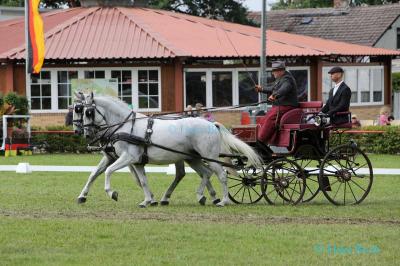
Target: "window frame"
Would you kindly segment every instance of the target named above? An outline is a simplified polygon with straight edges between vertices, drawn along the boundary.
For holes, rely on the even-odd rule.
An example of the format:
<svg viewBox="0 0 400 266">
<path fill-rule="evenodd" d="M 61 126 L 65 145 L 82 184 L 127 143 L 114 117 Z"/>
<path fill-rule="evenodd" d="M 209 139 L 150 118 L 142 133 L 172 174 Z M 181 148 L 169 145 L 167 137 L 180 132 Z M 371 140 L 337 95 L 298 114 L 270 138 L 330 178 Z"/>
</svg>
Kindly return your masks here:
<svg viewBox="0 0 400 266">
<path fill-rule="evenodd" d="M 84 79 L 84 71 L 98 71 L 105 70 L 105 79 L 111 79 L 111 71 L 116 70 L 125 71 L 130 70 L 132 74 L 132 98 L 133 110 L 137 112 L 161 112 L 162 106 L 162 90 L 161 92 L 162 75 L 161 66 L 153 66 L 151 67 L 88 67 L 60 68 L 62 67 L 54 68 L 42 68 L 42 71 L 50 71 L 51 77 L 51 101 L 52 109 L 42 110 L 34 110 L 30 109 L 32 114 L 49 113 L 67 113 L 69 109 L 58 109 L 58 75 L 57 77 L 58 71 L 78 71 L 78 79 Z M 158 70 L 158 84 L 159 106 L 158 108 L 149 108 L 145 109 L 143 108 L 139 109 L 138 94 L 138 70 Z M 31 82 L 30 75 L 26 75 L 26 84 L 28 84 L 26 87 L 26 94 L 30 105 L 31 99 Z"/>
</svg>

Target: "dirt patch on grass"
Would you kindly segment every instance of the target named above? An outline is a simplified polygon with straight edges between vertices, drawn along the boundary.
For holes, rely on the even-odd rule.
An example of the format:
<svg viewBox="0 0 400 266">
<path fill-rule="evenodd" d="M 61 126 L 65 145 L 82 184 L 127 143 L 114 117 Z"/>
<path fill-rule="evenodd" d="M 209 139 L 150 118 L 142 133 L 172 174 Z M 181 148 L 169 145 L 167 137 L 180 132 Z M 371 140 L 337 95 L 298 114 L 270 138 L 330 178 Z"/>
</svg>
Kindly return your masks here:
<svg viewBox="0 0 400 266">
<path fill-rule="evenodd" d="M 242 215 L 211 214 L 181 213 L 147 212 L 111 212 L 107 213 L 101 212 L 88 212 L 84 213 L 62 212 L 36 212 L 0 210 L 0 216 L 18 218 L 61 219 L 91 219 L 96 220 L 137 221 L 161 221 L 175 223 L 212 223 L 235 224 L 254 224 L 258 225 L 275 224 L 336 224 L 359 225 L 400 225 L 400 220 L 395 219 L 391 220 L 369 219 L 359 218 L 346 218 L 324 217 L 296 217 L 278 216 Z"/>
</svg>

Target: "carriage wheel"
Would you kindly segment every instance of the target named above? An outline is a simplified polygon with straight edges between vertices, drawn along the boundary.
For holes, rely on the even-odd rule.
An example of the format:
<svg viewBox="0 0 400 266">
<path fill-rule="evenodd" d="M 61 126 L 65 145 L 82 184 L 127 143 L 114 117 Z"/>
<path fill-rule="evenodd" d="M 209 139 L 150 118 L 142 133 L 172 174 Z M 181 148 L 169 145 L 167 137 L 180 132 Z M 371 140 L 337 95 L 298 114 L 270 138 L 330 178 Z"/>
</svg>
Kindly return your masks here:
<svg viewBox="0 0 400 266">
<path fill-rule="evenodd" d="M 305 186 L 306 180 L 302 168 L 294 161 L 285 158 L 281 158 L 274 161 L 269 164 L 265 170 L 265 174 L 266 182 L 264 188 L 264 196 L 266 200 L 269 204 L 292 204 L 294 205 L 302 201 L 303 196 L 305 191 Z"/>
<path fill-rule="evenodd" d="M 253 204 L 261 200 L 263 196 L 263 186 L 265 185 L 264 176 L 264 168 L 247 167 L 238 172 L 238 176 L 233 175 L 228 173 L 228 177 L 229 199 L 238 204 Z"/>
<path fill-rule="evenodd" d="M 295 159 L 294 159 L 297 164 L 302 168 L 307 182 L 305 184 L 305 192 L 301 202 L 308 202 L 315 198 L 315 197 L 320 191 L 318 178 L 319 174 L 319 168 L 321 161 L 321 156 L 315 147 L 308 144 L 306 144 L 299 147 L 294 155 Z"/>
<path fill-rule="evenodd" d="M 336 205 L 346 205 L 357 204 L 363 201 L 370 191 L 373 181 L 373 172 L 371 163 L 368 157 L 354 144 L 347 144 L 335 148 L 328 153 L 321 164 L 319 178 L 320 187 L 326 198 L 332 203 Z"/>
</svg>

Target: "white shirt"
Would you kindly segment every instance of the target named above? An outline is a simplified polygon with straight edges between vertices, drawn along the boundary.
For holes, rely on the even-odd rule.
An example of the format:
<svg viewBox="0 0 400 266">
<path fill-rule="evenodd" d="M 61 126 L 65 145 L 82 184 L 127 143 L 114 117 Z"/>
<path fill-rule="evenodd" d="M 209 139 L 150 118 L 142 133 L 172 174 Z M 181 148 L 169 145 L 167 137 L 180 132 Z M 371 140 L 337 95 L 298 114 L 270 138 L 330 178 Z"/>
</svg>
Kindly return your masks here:
<svg viewBox="0 0 400 266">
<path fill-rule="evenodd" d="M 333 91 L 333 95 L 334 97 L 338 89 L 343 82 L 343 81 L 342 79 L 339 83 L 335 84 Z"/>
</svg>

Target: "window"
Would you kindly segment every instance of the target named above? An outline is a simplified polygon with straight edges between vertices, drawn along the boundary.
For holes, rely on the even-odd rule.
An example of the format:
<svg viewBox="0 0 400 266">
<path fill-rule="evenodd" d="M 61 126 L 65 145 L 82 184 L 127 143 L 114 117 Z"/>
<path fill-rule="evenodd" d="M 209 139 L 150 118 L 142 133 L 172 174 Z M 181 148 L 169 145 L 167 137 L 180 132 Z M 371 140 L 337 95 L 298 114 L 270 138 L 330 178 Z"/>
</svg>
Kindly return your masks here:
<svg viewBox="0 0 400 266">
<path fill-rule="evenodd" d="M 292 74 L 296 81 L 297 89 L 297 93 L 299 101 L 307 101 L 308 99 L 308 70 L 304 69 L 296 69 L 290 70 L 289 68 L 289 72 Z"/>
<path fill-rule="evenodd" d="M 104 79 L 105 77 L 105 71 L 103 70 L 85 70 L 84 73 L 84 79 Z"/>
<path fill-rule="evenodd" d="M 72 102 L 71 89 L 72 79 L 102 79 L 118 81 L 118 95 L 120 99 L 133 106 L 135 110 L 145 111 L 149 110 L 154 111 L 160 111 L 161 101 L 160 86 L 160 72 L 159 68 L 153 67 L 151 68 L 129 68 L 87 69 L 83 68 L 43 69 L 40 74 L 35 75 L 31 75 L 31 81 L 29 85 L 30 93 L 31 109 L 35 112 L 56 112 L 60 110 L 66 110 Z"/>
<path fill-rule="evenodd" d="M 138 97 L 139 109 L 155 109 L 159 108 L 159 79 L 157 70 L 138 70 Z"/>
<path fill-rule="evenodd" d="M 371 76 L 372 80 L 371 82 L 373 94 L 373 101 L 376 102 L 382 102 L 383 100 L 383 69 L 374 69 L 372 70 L 371 71 Z"/>
<path fill-rule="evenodd" d="M 191 105 L 194 107 L 197 103 L 201 103 L 202 105 L 206 105 L 206 72 L 187 72 L 185 73 L 186 95 L 186 105 Z"/>
<path fill-rule="evenodd" d="M 343 67 L 345 72 L 344 76 L 344 80 L 350 88 L 352 92 L 351 101 L 352 104 L 382 104 L 383 102 L 384 75 L 383 66 L 360 66 L 358 67 Z M 323 70 L 323 100 L 326 102 L 329 91 L 334 85 L 331 81 L 328 72 L 331 67 L 324 67 Z"/>
<path fill-rule="evenodd" d="M 213 105 L 214 107 L 231 106 L 233 102 L 232 99 L 232 72 L 213 72 L 212 75 L 212 89 Z"/>
<path fill-rule="evenodd" d="M 76 71 L 58 71 L 57 74 L 58 102 L 58 109 L 67 109 L 69 105 L 73 104 L 72 103 L 71 90 L 71 79 L 77 79 L 78 77 L 78 71 L 74 70 Z"/>
<path fill-rule="evenodd" d="M 254 89 L 255 85 L 254 82 L 258 83 L 258 71 L 241 71 L 239 72 L 238 72 L 239 94 L 239 104 L 248 104 L 255 103 L 259 101 L 259 95 Z"/>
<path fill-rule="evenodd" d="M 400 28 L 397 28 L 397 44 L 396 45 L 397 49 L 400 49 Z"/>
<path fill-rule="evenodd" d="M 42 71 L 38 74 L 32 74 L 31 77 L 31 110 L 51 110 L 52 107 L 51 102 L 52 95 L 51 90 L 51 71 Z"/>
<path fill-rule="evenodd" d="M 132 104 L 132 71 L 128 70 L 112 70 L 111 73 L 111 78 L 114 78 L 118 80 L 118 95 L 120 99 L 129 104 Z"/>
<path fill-rule="evenodd" d="M 260 94 L 255 92 L 254 88 L 255 84 L 260 84 L 259 68 L 213 69 L 191 69 L 189 68 L 185 70 L 184 84 L 185 88 L 185 105 L 194 105 L 199 102 L 208 107 L 218 107 L 253 104 L 263 100 L 266 94 Z M 306 101 L 309 93 L 309 67 L 289 67 L 288 69 L 292 74 L 299 85 L 298 94 Z M 267 82 L 270 86 L 275 81 L 273 76 L 271 70 L 267 70 L 266 75 Z"/>
</svg>

